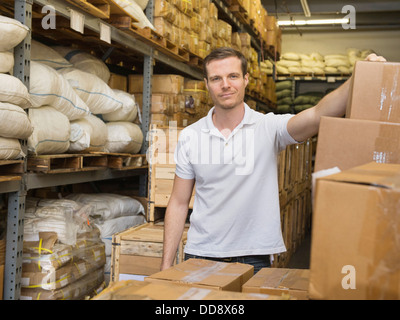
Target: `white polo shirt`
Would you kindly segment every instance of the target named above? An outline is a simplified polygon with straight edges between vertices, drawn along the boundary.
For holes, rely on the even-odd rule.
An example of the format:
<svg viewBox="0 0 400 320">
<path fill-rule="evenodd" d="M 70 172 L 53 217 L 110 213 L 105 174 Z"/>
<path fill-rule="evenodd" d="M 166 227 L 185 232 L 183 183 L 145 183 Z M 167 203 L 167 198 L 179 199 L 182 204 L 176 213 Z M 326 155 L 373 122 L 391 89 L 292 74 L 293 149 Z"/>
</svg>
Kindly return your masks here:
<svg viewBox="0 0 400 320">
<path fill-rule="evenodd" d="M 287 132 L 287 122 L 293 115 L 262 114 L 251 109 L 245 103 L 245 114 L 242 121 L 226 139 L 214 125 L 212 119 L 213 108 L 209 111 L 208 115 L 181 131 L 175 153 L 176 175 L 184 179 L 195 179 L 195 197 L 186 246 L 184 251 L 189 254 L 212 257 L 226 257 L 250 255 L 272 254 L 286 251 L 281 232 L 277 167 L 277 154 L 289 144 L 297 143 Z"/>
</svg>

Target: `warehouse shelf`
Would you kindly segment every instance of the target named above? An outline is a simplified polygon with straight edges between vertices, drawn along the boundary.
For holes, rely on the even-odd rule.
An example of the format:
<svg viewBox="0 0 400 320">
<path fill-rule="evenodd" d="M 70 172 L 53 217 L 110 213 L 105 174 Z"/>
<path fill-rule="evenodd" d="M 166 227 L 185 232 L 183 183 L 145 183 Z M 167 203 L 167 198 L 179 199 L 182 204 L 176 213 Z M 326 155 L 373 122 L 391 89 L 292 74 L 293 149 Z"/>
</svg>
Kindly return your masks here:
<svg viewBox="0 0 400 320">
<path fill-rule="evenodd" d="M 146 138 L 150 120 L 151 90 L 151 80 L 155 63 L 160 63 L 192 79 L 202 80 L 202 59 L 192 55 L 181 57 L 176 52 L 163 47 L 163 43 L 157 43 L 157 36 L 142 31 L 129 33 L 113 25 L 111 20 L 107 20 L 106 13 L 93 14 L 89 2 L 76 0 L 6 0 L 0 7 L 5 12 L 30 28 L 31 32 L 14 50 L 15 63 L 14 76 L 20 79 L 29 89 L 30 73 L 30 46 L 32 37 L 47 40 L 61 45 L 73 43 L 77 46 L 88 47 L 92 50 L 102 53 L 102 60 L 106 61 L 109 57 L 126 58 L 128 66 L 131 61 L 142 61 L 143 73 L 142 131 Z M 14 175 L 3 176 L 0 171 L 0 193 L 8 195 L 8 206 L 6 256 L 4 278 L 4 299 L 11 300 L 20 299 L 22 263 L 22 252 L 26 195 L 29 190 L 66 185 L 114 179 L 121 179 L 133 177 L 140 177 L 140 193 L 147 192 L 146 186 L 148 171 L 147 164 L 133 168 L 125 168 L 107 167 L 60 171 L 56 173 L 31 172 L 28 167 L 28 161 L 31 156 L 27 156 L 19 162 L 24 170 Z M 220 0 L 213 0 L 219 10 L 228 17 L 230 21 L 239 31 L 250 33 L 252 46 L 259 51 L 266 49 L 250 25 L 243 24 L 234 14 L 230 12 L 227 5 Z M 57 29 L 45 30 L 40 23 L 44 15 L 41 10 L 45 5 L 55 9 Z M 71 30 L 69 23 L 73 11 L 77 12 L 82 15 L 84 23 L 84 34 Z M 110 31 L 111 43 L 101 40 L 100 36 L 104 27 Z M 150 0 L 146 14 L 152 23 L 154 2 Z M 22 151 L 28 155 L 27 141 L 21 141 Z M 144 156 L 148 143 L 145 138 L 140 154 Z M 270 102 L 260 99 L 260 103 L 267 108 L 271 106 Z M 267 59 L 274 60 L 273 54 L 269 51 Z M 66 41 L 58 41 L 60 35 Z"/>
</svg>

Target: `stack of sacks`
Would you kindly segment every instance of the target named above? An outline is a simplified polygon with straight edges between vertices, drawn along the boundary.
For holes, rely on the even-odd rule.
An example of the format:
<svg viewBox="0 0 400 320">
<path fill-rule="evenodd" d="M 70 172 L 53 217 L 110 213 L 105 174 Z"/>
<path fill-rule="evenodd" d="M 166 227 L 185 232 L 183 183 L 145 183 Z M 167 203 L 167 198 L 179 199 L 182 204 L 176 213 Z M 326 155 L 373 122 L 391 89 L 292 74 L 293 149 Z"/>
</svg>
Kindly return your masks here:
<svg viewBox="0 0 400 320">
<path fill-rule="evenodd" d="M 83 204 L 89 205 L 93 209 L 90 214 L 93 223 L 100 231 L 100 236 L 105 245 L 106 259 L 107 260 L 105 270 L 107 278 L 111 265 L 112 235 L 125 230 L 134 226 L 142 224 L 146 222 L 144 215 L 144 209 L 142 204 L 137 200 L 127 196 L 114 194 L 101 193 L 99 194 L 70 194 L 67 198 Z"/>
<path fill-rule="evenodd" d="M 267 74 L 268 75 L 272 75 L 273 73 L 273 66 L 272 62 L 268 60 L 265 60 L 260 62 L 260 71 Z"/>
<path fill-rule="evenodd" d="M 277 101 L 277 107 L 276 112 L 279 113 L 292 113 L 292 110 L 291 105 L 293 104 L 292 93 L 292 81 L 290 80 L 287 80 L 283 81 L 278 81 L 275 86 Z"/>
<path fill-rule="evenodd" d="M 350 74 L 350 64 L 349 59 L 347 55 L 338 54 L 335 54 L 331 55 L 325 55 L 324 60 L 326 65 L 324 69 L 325 73 L 335 73 Z"/>
<path fill-rule="evenodd" d="M 89 294 L 104 282 L 105 247 L 100 238 L 100 233 L 98 229 L 90 224 L 89 218 L 92 208 L 67 199 L 47 199 L 27 198 L 24 228 L 24 249 L 21 281 L 22 279 L 21 299 L 38 299 L 42 300 L 57 299 L 79 299 Z"/>
<path fill-rule="evenodd" d="M 297 96 L 293 101 L 294 109 L 295 113 L 298 113 L 309 108 L 314 106 L 321 100 L 324 95 L 324 93 L 318 92 L 308 92 Z"/>
<path fill-rule="evenodd" d="M 65 58 L 52 48 L 46 45 L 32 39 L 31 42 L 31 61 L 40 62 L 38 63 L 44 64 L 56 70 L 62 68 L 73 67 L 73 64 L 67 60 Z"/>
<path fill-rule="evenodd" d="M 279 74 L 302 73 L 308 73 L 323 74 L 325 66 L 324 57 L 320 54 L 316 52 L 310 54 L 310 55 L 294 53 L 294 52 L 282 53 L 281 60 L 276 63 L 277 71 Z"/>
<path fill-rule="evenodd" d="M 14 60 L 13 49 L 27 36 L 29 29 L 18 21 L 4 16 L 0 16 L 0 160 L 18 159 L 24 156 L 18 139 L 26 139 L 31 135 L 33 128 L 27 114 L 24 110 L 30 107 L 31 103 L 28 91 L 22 81 L 11 75 L 14 64 Z"/>
</svg>

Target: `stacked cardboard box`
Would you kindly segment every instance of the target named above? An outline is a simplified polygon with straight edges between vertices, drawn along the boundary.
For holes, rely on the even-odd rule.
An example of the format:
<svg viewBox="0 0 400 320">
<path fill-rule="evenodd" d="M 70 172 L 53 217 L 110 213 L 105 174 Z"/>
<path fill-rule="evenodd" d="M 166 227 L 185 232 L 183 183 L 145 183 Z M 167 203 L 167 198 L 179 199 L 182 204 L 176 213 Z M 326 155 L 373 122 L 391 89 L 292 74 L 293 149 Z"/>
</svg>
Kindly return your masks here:
<svg viewBox="0 0 400 320">
<path fill-rule="evenodd" d="M 169 74 L 165 75 L 153 75 L 152 80 L 151 111 L 151 123 L 164 126 L 168 126 L 172 122 L 175 127 L 184 127 L 195 122 L 207 114 L 210 108 L 209 98 L 205 86 L 204 81 L 190 80 L 178 75 Z M 143 83 L 143 75 L 129 75 L 129 93 L 133 93 L 140 106 L 142 105 Z"/>
<path fill-rule="evenodd" d="M 290 258 L 302 242 L 310 227 L 312 207 L 311 206 L 311 181 L 312 171 L 313 141 L 311 138 L 300 144 L 295 144 L 289 146 L 279 154 L 278 163 L 278 180 L 281 216 L 281 222 L 282 232 L 287 251 L 283 253 L 274 255 L 273 267 L 285 267 L 290 260 Z"/>
<path fill-rule="evenodd" d="M 323 118 L 320 124 L 316 156 L 315 171 L 327 170 L 335 167 L 342 172 L 317 179 L 315 194 L 312 235 L 310 289 L 310 297 L 314 299 L 400 299 L 398 259 L 400 259 L 397 238 L 399 227 L 398 210 L 400 199 L 398 191 L 400 170 L 399 141 L 399 113 L 400 89 L 398 81 L 400 63 L 367 62 L 361 61 L 356 63 L 351 85 L 351 92 L 348 103 L 346 118 Z"/>
</svg>

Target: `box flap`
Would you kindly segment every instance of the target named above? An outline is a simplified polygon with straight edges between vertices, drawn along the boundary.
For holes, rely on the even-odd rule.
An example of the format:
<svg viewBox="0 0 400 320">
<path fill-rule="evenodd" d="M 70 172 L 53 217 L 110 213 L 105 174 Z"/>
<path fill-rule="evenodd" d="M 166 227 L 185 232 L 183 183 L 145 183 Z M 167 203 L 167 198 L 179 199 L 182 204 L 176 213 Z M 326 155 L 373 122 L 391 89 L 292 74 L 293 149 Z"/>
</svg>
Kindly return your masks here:
<svg viewBox="0 0 400 320">
<path fill-rule="evenodd" d="M 391 164 L 371 162 L 370 163 L 352 168 L 341 172 L 318 179 L 325 180 L 345 182 L 353 183 L 364 184 L 394 189 L 400 188 L 400 164 Z"/>
</svg>

